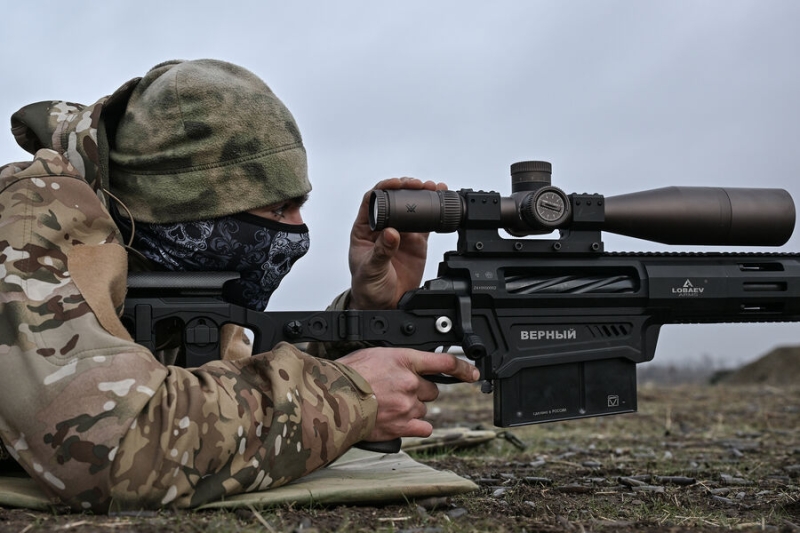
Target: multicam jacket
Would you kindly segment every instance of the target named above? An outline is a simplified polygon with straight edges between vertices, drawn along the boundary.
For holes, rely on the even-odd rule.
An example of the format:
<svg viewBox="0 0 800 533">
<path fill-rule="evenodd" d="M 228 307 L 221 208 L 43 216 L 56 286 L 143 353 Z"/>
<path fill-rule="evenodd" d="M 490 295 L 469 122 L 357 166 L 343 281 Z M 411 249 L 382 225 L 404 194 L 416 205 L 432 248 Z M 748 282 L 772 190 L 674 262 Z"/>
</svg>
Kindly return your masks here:
<svg viewBox="0 0 800 533">
<path fill-rule="evenodd" d="M 236 493 L 277 487 L 330 463 L 373 429 L 377 403 L 366 381 L 344 365 L 312 357 L 284 343 L 269 352 L 234 361 L 216 361 L 191 370 L 159 364 L 152 353 L 133 342 L 117 316 L 125 297 L 127 268 L 126 251 L 108 210 L 105 169 L 105 134 L 100 112 L 112 103 L 105 98 L 90 106 L 57 101 L 28 105 L 12 117 L 12 129 L 20 145 L 34 155 L 33 161 L 0 167 L 0 437 L 9 453 L 55 501 L 96 512 L 169 506 L 190 507 Z"/>
</svg>

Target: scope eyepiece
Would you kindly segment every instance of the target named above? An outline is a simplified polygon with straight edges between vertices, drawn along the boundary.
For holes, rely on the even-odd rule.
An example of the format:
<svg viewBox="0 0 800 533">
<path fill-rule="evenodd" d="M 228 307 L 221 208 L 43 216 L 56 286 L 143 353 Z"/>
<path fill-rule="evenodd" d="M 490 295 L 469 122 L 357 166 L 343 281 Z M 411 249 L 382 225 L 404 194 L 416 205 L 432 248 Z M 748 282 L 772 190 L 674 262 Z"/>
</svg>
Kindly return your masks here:
<svg viewBox="0 0 800 533">
<path fill-rule="evenodd" d="M 447 190 L 430 191 L 426 190 L 373 190 L 370 195 L 369 206 L 370 226 L 373 231 L 381 230 L 387 227 L 394 227 L 400 231 L 413 232 L 430 232 L 447 233 L 456 231 L 461 224 L 465 211 L 462 199 L 458 192 Z"/>
</svg>

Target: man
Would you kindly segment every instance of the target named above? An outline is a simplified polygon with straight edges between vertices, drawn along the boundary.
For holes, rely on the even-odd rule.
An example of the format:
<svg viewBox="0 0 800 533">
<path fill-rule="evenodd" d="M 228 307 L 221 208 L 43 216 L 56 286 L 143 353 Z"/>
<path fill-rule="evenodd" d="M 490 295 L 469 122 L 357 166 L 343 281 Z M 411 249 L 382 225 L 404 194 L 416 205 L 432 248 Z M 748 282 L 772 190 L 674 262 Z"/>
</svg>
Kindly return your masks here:
<svg viewBox="0 0 800 533">
<path fill-rule="evenodd" d="M 179 270 L 238 269 L 242 278 L 227 297 L 251 308 L 263 308 L 282 277 L 309 245 L 299 208 L 310 190 L 302 138 L 291 114 L 259 78 L 242 68 L 217 60 L 165 62 L 90 106 L 47 101 L 25 107 L 11 118 L 16 141 L 35 156 L 32 162 L 6 165 L 0 171 L 0 437 L 7 451 L 54 500 L 97 512 L 167 506 L 189 507 L 237 493 L 280 486 L 330 463 L 355 443 L 429 434 L 432 426 L 423 420 L 426 402 L 436 399 L 438 389 L 419 375 L 442 372 L 469 382 L 478 379 L 474 367 L 449 355 L 385 348 L 365 348 L 330 362 L 281 343 L 268 353 L 210 363 L 194 370 L 165 365 L 131 339 L 118 317 L 124 299 L 128 262 L 152 268 Z M 426 235 L 370 232 L 365 199 L 352 230 L 349 256 L 353 287 L 333 304 L 355 308 L 391 308 L 405 291 L 419 285 L 425 260 Z M 412 179 L 390 179 L 377 184 L 384 188 L 435 188 L 444 186 Z"/>
</svg>

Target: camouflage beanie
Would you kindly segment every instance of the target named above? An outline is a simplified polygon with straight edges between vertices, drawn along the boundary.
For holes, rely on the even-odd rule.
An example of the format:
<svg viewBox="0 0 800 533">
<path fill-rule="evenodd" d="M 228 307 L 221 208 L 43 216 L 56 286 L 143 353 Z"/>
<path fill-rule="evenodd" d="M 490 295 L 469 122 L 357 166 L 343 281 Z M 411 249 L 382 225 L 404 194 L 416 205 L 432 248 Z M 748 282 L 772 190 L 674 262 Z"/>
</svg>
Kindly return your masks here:
<svg viewBox="0 0 800 533">
<path fill-rule="evenodd" d="M 306 155 L 299 130 L 290 112 L 262 80 L 247 70 L 229 63 L 213 60 L 163 62 L 148 72 L 134 89 L 110 143 L 109 164 L 110 189 L 130 210 L 135 220 L 154 223 L 168 223 L 219 217 L 273 204 L 308 193 L 311 188 L 307 175 Z"/>
</svg>

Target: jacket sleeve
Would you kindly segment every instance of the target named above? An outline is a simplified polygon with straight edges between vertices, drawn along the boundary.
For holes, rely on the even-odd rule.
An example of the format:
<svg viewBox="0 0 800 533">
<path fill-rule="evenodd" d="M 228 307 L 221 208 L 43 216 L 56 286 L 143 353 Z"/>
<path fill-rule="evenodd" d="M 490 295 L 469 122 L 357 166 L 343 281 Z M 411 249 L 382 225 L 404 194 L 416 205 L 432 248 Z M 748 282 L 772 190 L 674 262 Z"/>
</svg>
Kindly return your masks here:
<svg viewBox="0 0 800 533">
<path fill-rule="evenodd" d="M 284 343 L 267 353 L 235 361 L 218 361 L 193 369 L 162 366 L 148 350 L 131 341 L 116 314 L 123 303 L 126 273 L 123 248 L 118 244 L 116 227 L 94 191 L 60 154 L 42 149 L 28 168 L 6 167 L 0 177 L 0 407 L 0 435 L 8 451 L 53 499 L 77 508 L 99 512 L 170 506 L 188 507 L 233 494 L 279 486 L 328 464 L 371 432 L 378 404 L 366 382 L 348 367 L 309 356 Z"/>
</svg>

